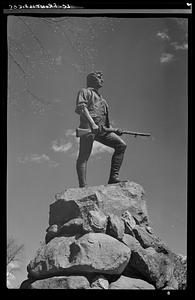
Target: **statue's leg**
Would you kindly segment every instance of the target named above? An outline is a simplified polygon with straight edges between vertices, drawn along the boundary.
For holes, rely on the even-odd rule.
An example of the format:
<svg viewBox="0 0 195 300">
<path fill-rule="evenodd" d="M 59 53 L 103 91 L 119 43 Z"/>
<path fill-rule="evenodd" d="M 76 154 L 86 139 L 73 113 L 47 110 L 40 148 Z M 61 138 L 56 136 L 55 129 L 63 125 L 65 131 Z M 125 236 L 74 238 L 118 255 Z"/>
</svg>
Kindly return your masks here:
<svg viewBox="0 0 195 300">
<path fill-rule="evenodd" d="M 79 187 L 84 187 L 87 185 L 86 178 L 87 166 L 87 162 L 91 153 L 94 139 L 94 135 L 92 134 L 88 134 L 90 135 L 87 135 L 80 137 L 80 140 L 79 153 L 76 164 L 77 176 L 78 174 Z"/>
<path fill-rule="evenodd" d="M 110 133 L 103 135 L 99 135 L 95 137 L 95 141 L 96 140 L 101 143 L 114 149 L 115 150 L 112 157 L 111 164 L 110 174 L 108 183 L 116 183 L 121 181 L 119 178 L 119 171 L 121 167 L 123 160 L 124 154 L 127 146 L 125 142 L 117 135 L 114 133 Z"/>
</svg>

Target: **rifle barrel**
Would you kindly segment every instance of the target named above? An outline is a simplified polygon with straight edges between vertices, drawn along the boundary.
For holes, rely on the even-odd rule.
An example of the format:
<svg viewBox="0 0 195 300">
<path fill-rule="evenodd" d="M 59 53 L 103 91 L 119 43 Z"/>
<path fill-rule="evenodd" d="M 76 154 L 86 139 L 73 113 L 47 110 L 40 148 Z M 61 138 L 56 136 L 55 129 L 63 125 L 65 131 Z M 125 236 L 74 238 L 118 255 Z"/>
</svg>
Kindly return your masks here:
<svg viewBox="0 0 195 300">
<path fill-rule="evenodd" d="M 151 136 L 151 134 L 149 133 L 143 133 L 137 132 L 127 131 L 123 131 L 123 134 L 127 134 L 137 136 Z"/>
<path fill-rule="evenodd" d="M 137 136 L 151 136 L 151 134 L 150 133 L 136 132 L 124 130 L 122 130 L 122 134 L 127 134 L 132 135 L 136 137 Z M 87 134 L 91 132 L 91 129 L 89 129 L 77 128 L 76 131 L 76 136 L 79 137 L 83 135 Z M 105 128 L 104 126 L 103 130 L 106 132 L 116 132 L 116 129 L 112 128 Z"/>
</svg>

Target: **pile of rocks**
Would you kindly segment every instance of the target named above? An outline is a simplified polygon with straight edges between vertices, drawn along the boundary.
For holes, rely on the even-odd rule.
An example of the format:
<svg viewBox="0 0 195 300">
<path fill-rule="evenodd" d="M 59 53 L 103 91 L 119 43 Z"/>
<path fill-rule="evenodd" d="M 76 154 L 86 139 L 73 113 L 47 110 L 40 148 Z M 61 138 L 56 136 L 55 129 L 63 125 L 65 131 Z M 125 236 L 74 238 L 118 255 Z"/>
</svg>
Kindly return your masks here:
<svg viewBox="0 0 195 300">
<path fill-rule="evenodd" d="M 55 200 L 50 206 L 49 223 L 44 243 L 37 252 L 34 259 L 27 265 L 28 279 L 21 284 L 20 289 L 186 289 L 186 274 L 187 264 L 186 259 L 172 252 L 159 237 L 155 235 L 150 225 L 143 188 L 134 182 L 127 181 L 115 184 L 97 186 L 85 188 L 73 188 L 56 195 Z"/>
</svg>

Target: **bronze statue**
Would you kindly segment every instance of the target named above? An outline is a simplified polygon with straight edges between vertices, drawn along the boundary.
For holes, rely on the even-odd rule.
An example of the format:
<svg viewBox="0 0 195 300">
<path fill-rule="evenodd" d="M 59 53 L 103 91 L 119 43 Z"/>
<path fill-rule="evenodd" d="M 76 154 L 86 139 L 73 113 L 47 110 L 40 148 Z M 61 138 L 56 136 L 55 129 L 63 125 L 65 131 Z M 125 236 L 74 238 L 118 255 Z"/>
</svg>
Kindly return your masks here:
<svg viewBox="0 0 195 300">
<path fill-rule="evenodd" d="M 87 185 L 86 181 L 87 163 L 91 153 L 94 139 L 99 142 L 114 149 L 115 150 L 112 157 L 111 164 L 110 174 L 108 184 L 117 183 L 121 181 L 119 178 L 119 172 L 127 145 L 121 138 L 122 132 L 120 129 L 113 129 L 109 132 L 101 128 L 111 128 L 109 120 L 108 111 L 108 105 L 106 101 L 99 92 L 99 90 L 103 85 L 102 72 L 97 71 L 92 73 L 88 74 L 87 79 L 87 88 L 82 88 L 79 92 L 77 97 L 76 106 L 75 112 L 80 115 L 80 123 L 79 127 L 83 129 L 90 129 L 89 133 L 80 136 L 79 154 L 77 159 L 76 168 L 78 176 L 79 183 L 79 187 L 84 187 Z"/>
</svg>

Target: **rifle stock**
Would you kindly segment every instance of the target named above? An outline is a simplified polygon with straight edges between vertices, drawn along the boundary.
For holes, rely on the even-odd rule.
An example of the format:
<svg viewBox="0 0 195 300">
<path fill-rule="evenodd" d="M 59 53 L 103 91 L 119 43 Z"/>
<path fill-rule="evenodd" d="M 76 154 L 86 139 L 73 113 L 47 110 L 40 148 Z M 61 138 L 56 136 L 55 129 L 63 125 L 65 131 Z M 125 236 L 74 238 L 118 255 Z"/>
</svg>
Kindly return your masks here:
<svg viewBox="0 0 195 300">
<path fill-rule="evenodd" d="M 76 137 L 80 137 L 87 134 L 92 132 L 91 129 L 76 128 Z"/>
<path fill-rule="evenodd" d="M 124 130 L 121 130 L 121 134 L 125 134 L 132 135 L 135 137 L 140 136 L 144 136 L 148 137 L 152 135 L 149 133 L 136 132 Z M 91 129 L 76 128 L 76 137 L 80 137 L 90 133 L 92 133 Z M 117 130 L 118 129 L 112 128 L 108 128 L 104 127 L 102 130 L 106 132 L 116 132 Z"/>
</svg>

